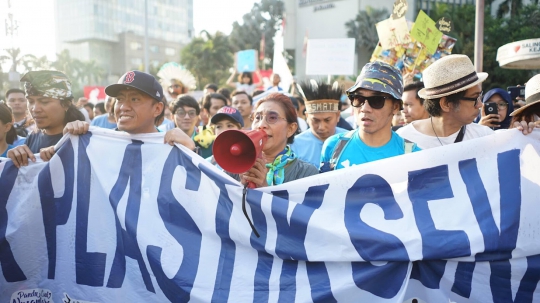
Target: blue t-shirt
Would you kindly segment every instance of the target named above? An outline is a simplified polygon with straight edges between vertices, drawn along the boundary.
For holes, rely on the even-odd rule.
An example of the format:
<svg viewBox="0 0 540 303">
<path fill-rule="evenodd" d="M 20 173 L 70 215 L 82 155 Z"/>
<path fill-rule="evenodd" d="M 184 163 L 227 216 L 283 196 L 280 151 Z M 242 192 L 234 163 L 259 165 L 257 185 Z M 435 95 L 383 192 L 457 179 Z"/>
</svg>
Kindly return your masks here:
<svg viewBox="0 0 540 303">
<path fill-rule="evenodd" d="M 381 147 L 371 147 L 365 144 L 360 138 L 357 129 L 346 146 L 345 146 L 340 155 L 335 166 L 335 169 L 339 169 L 387 158 L 404 154 L 405 152 L 405 144 L 404 139 L 392 131 L 392 135 L 390 141 Z M 321 164 L 321 172 L 325 172 L 330 170 L 330 162 L 334 149 L 340 140 L 346 133 L 340 133 L 342 134 L 337 134 L 327 139 L 322 147 Z M 414 143 L 412 151 L 414 152 L 422 150 Z"/>
<path fill-rule="evenodd" d="M 160 132 L 167 132 L 167 131 L 176 127 L 174 122 L 166 118 L 164 118 L 164 120 L 161 125 L 157 127 Z"/>
<path fill-rule="evenodd" d="M 304 131 L 298 135 L 294 137 L 294 142 L 290 145 L 294 152 L 298 158 L 313 165 L 318 168 L 320 164 L 321 154 L 322 147 L 324 142 L 322 141 L 314 135 L 311 129 L 309 129 Z M 336 128 L 335 134 L 346 132 L 347 130 L 337 127 Z"/>
<path fill-rule="evenodd" d="M 14 147 L 16 146 L 8 144 L 7 147 L 7 148 L 4 152 L 4 153 L 0 155 L 0 157 L 7 157 L 7 152 Z"/>
<path fill-rule="evenodd" d="M 108 120 L 108 114 L 104 114 L 99 116 L 98 116 L 93 119 L 90 125 L 95 126 L 97 126 L 103 128 L 111 129 L 115 129 L 117 128 L 117 124 L 115 123 L 110 123 Z"/>
</svg>

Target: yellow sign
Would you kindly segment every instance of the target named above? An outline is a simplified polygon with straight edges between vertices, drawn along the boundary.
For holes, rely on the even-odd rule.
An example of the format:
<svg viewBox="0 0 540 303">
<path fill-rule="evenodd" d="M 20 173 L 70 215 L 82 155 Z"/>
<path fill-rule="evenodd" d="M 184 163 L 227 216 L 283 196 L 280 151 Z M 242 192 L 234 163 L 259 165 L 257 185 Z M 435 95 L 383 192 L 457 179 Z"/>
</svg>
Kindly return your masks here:
<svg viewBox="0 0 540 303">
<path fill-rule="evenodd" d="M 420 10 L 410 35 L 425 46 L 429 54 L 434 54 L 442 37 L 442 32 L 438 30 L 434 21 L 426 14 L 421 10 Z"/>
</svg>

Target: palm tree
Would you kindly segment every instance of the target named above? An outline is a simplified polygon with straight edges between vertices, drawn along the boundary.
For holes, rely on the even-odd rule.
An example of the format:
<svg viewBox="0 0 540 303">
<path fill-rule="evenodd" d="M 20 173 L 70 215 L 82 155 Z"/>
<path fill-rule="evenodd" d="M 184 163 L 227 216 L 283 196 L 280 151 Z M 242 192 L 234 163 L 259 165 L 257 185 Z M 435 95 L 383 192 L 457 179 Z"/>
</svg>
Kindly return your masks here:
<svg viewBox="0 0 540 303">
<path fill-rule="evenodd" d="M 51 62 L 48 60 L 46 56 L 41 56 L 43 57 L 35 57 L 28 60 L 26 60 L 22 63 L 25 68 L 26 71 L 39 70 L 43 70 L 50 69 Z"/>
<path fill-rule="evenodd" d="M 12 72 L 16 72 L 18 66 L 23 65 L 23 61 L 24 62 L 28 60 L 32 60 L 36 58 L 34 55 L 21 55 L 21 51 L 20 48 L 12 48 L 10 49 L 5 49 L 5 52 L 9 55 L 7 56 L 4 55 L 0 56 L 0 62 L 9 61 L 11 61 L 11 66 L 10 71 Z"/>
<path fill-rule="evenodd" d="M 228 76 L 228 70 L 234 63 L 227 36 L 220 32 L 212 35 L 206 31 L 202 31 L 200 36 L 195 38 L 187 45 L 183 49 L 181 55 L 181 64 L 191 71 L 196 78 L 199 85 L 203 85 L 207 83 L 224 83 Z"/>
<path fill-rule="evenodd" d="M 105 72 L 103 68 L 97 64 L 95 60 L 90 61 L 82 62 L 78 65 L 78 80 L 87 85 L 97 84 L 102 81 Z"/>
<path fill-rule="evenodd" d="M 367 6 L 365 10 L 359 11 L 355 19 L 344 24 L 347 29 L 347 37 L 356 39 L 356 52 L 360 52 L 362 49 L 366 49 L 370 54 L 374 50 L 379 40 L 375 24 L 389 17 L 389 11 L 385 8 L 381 9 L 377 9 Z"/>
<path fill-rule="evenodd" d="M 72 81 L 78 78 L 79 71 L 81 64 L 79 60 L 72 58 L 68 50 L 63 50 L 61 53 L 57 54 L 57 59 L 50 66 L 66 74 L 67 77 Z"/>
</svg>

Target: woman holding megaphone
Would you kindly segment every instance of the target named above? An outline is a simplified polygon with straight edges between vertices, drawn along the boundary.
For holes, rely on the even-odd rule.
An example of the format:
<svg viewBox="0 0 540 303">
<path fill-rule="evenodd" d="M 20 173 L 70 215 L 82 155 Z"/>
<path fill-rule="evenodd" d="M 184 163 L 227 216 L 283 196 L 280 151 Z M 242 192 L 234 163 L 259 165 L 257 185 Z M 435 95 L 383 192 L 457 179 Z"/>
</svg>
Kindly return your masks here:
<svg viewBox="0 0 540 303">
<path fill-rule="evenodd" d="M 243 184 L 250 183 L 256 187 L 262 187 L 276 185 L 292 181 L 313 175 L 318 174 L 318 169 L 314 166 L 297 158 L 289 145 L 293 142 L 295 134 L 298 128 L 296 111 L 289 97 L 279 93 L 272 93 L 258 102 L 255 110 L 251 116 L 253 130 L 263 131 L 266 135 L 266 141 L 262 148 L 262 158 L 257 158 L 253 166 L 243 173 L 239 174 L 233 174 L 232 176 Z M 218 164 L 226 170 L 217 157 Z"/>
</svg>

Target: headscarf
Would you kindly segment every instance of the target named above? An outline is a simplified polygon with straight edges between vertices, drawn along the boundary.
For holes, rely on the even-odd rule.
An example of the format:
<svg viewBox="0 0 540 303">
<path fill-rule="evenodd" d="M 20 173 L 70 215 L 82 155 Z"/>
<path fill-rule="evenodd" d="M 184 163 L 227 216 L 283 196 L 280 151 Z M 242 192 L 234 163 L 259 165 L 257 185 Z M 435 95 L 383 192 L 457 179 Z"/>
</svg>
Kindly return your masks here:
<svg viewBox="0 0 540 303">
<path fill-rule="evenodd" d="M 71 100 L 73 97 L 71 86 L 71 84 L 66 75 L 59 71 L 47 70 L 43 70 L 41 71 L 31 71 L 25 74 L 20 80 L 20 82 L 24 82 L 26 95 L 29 96 L 42 96 L 62 100 Z"/>
<path fill-rule="evenodd" d="M 485 103 L 494 95 L 498 95 L 508 104 L 506 116 L 503 121 L 500 122 L 500 127 L 497 129 L 507 129 L 511 126 L 510 125 L 512 118 L 510 115 L 514 110 L 513 101 L 512 103 L 511 97 L 507 91 L 503 89 L 499 88 L 495 88 L 490 90 L 483 96 L 483 98 L 482 102 Z M 476 122 L 480 121 L 481 117 L 481 113 L 479 115 L 475 121 Z"/>
</svg>

